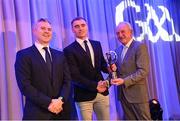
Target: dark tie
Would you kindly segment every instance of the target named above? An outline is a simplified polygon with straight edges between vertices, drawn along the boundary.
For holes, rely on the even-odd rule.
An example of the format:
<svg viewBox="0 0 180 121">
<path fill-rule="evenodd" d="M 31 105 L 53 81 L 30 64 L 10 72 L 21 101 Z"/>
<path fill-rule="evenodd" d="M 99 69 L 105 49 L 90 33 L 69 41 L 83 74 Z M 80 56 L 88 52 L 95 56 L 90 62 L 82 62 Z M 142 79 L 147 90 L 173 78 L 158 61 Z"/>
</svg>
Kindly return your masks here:
<svg viewBox="0 0 180 121">
<path fill-rule="evenodd" d="M 50 54 L 48 51 L 48 47 L 43 47 L 43 48 L 45 51 L 45 57 L 47 66 L 50 72 L 51 75 L 52 66 Z"/>
<path fill-rule="evenodd" d="M 91 59 L 91 56 L 89 48 L 87 44 L 87 40 L 84 40 L 84 41 L 86 52 L 90 59 Z"/>
</svg>

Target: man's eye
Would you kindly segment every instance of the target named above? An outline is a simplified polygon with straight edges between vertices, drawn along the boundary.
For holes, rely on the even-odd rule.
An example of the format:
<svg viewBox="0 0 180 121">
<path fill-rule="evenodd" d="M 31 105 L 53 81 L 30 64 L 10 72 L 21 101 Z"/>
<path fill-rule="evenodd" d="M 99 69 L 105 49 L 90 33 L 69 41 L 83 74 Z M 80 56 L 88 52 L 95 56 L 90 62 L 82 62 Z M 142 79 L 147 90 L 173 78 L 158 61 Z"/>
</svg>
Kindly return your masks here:
<svg viewBox="0 0 180 121">
<path fill-rule="evenodd" d="M 73 27 L 78 28 L 80 27 L 77 25 Z"/>
<path fill-rule="evenodd" d="M 80 26 L 84 27 L 87 25 L 83 24 Z"/>
<path fill-rule="evenodd" d="M 41 27 L 42 30 L 45 30 L 45 27 Z"/>
</svg>

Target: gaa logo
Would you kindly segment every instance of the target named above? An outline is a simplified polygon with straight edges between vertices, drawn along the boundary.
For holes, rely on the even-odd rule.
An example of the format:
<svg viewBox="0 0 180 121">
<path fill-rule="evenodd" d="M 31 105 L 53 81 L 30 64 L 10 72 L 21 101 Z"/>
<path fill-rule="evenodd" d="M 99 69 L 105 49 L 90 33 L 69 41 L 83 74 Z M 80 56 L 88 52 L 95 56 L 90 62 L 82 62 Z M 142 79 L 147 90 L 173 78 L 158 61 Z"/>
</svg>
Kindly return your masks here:
<svg viewBox="0 0 180 121">
<path fill-rule="evenodd" d="M 137 24 L 137 26 L 141 28 L 141 31 L 139 35 L 135 36 L 135 38 L 139 41 L 145 40 L 144 39 L 146 34 L 147 36 L 148 34 L 148 39 L 153 42 L 157 42 L 160 39 L 166 41 L 174 41 L 172 40 L 180 41 L 180 36 L 175 32 L 174 25 L 172 18 L 170 16 L 169 12 L 167 8 L 163 6 L 157 6 L 157 7 L 162 14 L 160 19 L 157 13 L 153 7 L 146 3 L 144 5 L 147 11 L 147 13 L 146 18 L 143 20 L 135 20 L 135 24 Z M 139 5 L 135 5 L 137 4 L 132 0 L 125 0 L 121 2 L 120 3 L 116 8 L 116 16 L 115 14 L 116 20 L 116 26 L 119 22 L 123 22 L 125 18 L 123 17 L 124 11 L 130 7 L 134 9 L 136 13 L 140 13 L 141 11 L 141 9 Z M 150 28 L 152 20 L 155 27 L 157 29 L 152 31 L 153 30 Z M 170 27 L 171 32 L 167 31 L 165 27 L 164 28 L 164 24 L 168 25 L 168 31 Z"/>
</svg>

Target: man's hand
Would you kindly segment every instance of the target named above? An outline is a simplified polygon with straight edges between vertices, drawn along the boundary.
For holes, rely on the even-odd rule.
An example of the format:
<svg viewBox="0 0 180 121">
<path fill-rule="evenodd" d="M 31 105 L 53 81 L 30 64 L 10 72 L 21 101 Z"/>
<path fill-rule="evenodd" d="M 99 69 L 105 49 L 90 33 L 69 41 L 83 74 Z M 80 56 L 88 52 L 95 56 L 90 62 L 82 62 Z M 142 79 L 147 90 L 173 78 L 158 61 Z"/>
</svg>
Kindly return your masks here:
<svg viewBox="0 0 180 121">
<path fill-rule="evenodd" d="M 111 84 L 114 85 L 118 85 L 116 86 L 124 84 L 124 80 L 121 78 L 117 78 L 115 79 L 111 79 Z"/>
<path fill-rule="evenodd" d="M 108 69 L 109 73 L 114 72 L 117 70 L 117 66 L 114 64 L 113 64 L 109 66 Z"/>
<path fill-rule="evenodd" d="M 61 99 L 52 99 L 50 104 L 48 108 L 49 111 L 56 114 L 60 113 L 63 109 L 62 107 L 63 103 Z"/>
<path fill-rule="evenodd" d="M 97 89 L 99 93 L 101 93 L 105 91 L 106 91 L 107 87 L 107 82 L 105 81 L 100 80 L 98 83 L 97 88 L 95 89 Z"/>
</svg>

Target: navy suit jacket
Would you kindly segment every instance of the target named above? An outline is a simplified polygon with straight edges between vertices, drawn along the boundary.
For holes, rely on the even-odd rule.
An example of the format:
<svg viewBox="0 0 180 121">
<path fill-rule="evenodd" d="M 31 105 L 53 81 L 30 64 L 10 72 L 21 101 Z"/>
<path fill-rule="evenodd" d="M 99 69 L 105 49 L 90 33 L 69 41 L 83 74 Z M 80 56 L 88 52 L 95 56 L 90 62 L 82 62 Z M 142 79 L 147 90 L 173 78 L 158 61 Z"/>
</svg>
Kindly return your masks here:
<svg viewBox="0 0 180 121">
<path fill-rule="evenodd" d="M 15 72 L 18 85 L 21 92 L 25 97 L 26 99 L 24 111 L 23 119 L 49 119 L 56 115 L 52 114 L 49 110 L 48 112 L 48 107 L 51 102 L 51 99 L 57 98 L 60 96 L 64 97 L 65 100 L 67 100 L 69 95 L 70 85 L 70 75 L 67 63 L 63 53 L 54 49 L 50 48 L 50 50 L 52 58 L 52 76 L 50 76 L 50 74 L 45 62 L 42 56 L 36 47 L 34 45 L 30 47 L 19 51 L 18 50 L 16 57 L 15 68 Z"/>
<path fill-rule="evenodd" d="M 74 42 L 64 49 L 64 52 L 69 64 L 69 67 L 71 71 L 71 76 L 74 83 L 74 98 L 76 102 L 88 101 L 92 100 L 96 97 L 97 93 L 97 87 L 98 81 L 103 80 L 104 80 L 102 75 L 101 72 L 102 71 L 107 73 L 108 72 L 107 67 L 107 65 L 102 52 L 102 48 L 100 44 L 100 42 L 96 41 L 90 40 L 94 53 L 95 65 L 95 67 L 93 67 L 92 63 L 85 51 L 77 41 Z M 105 95 L 108 95 L 108 90 L 107 90 L 103 93 L 101 94 Z"/>
</svg>

